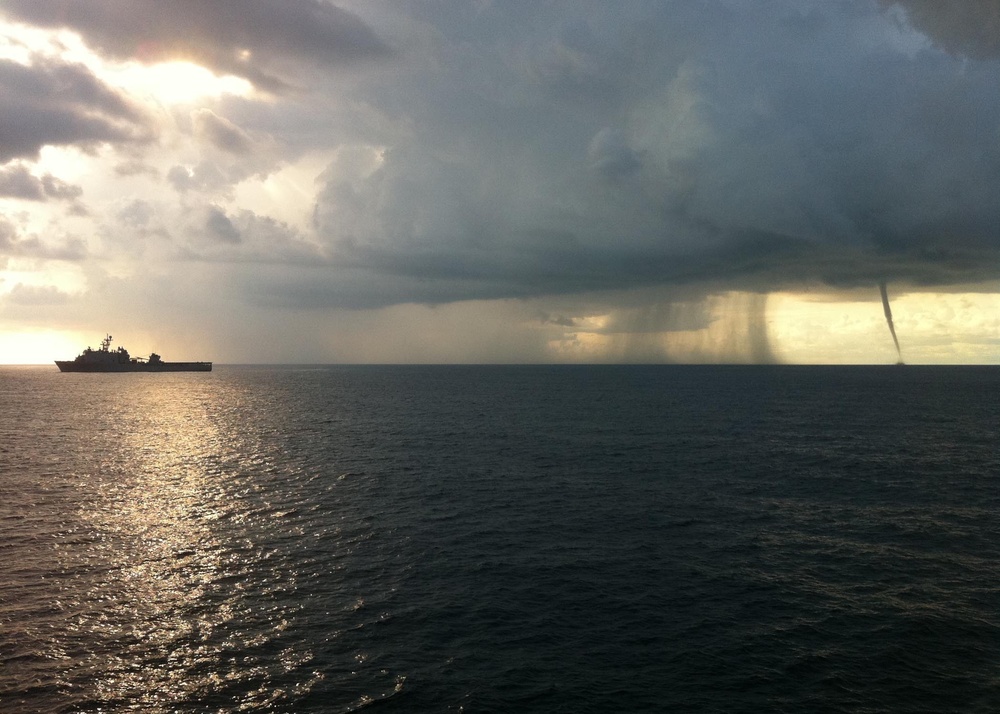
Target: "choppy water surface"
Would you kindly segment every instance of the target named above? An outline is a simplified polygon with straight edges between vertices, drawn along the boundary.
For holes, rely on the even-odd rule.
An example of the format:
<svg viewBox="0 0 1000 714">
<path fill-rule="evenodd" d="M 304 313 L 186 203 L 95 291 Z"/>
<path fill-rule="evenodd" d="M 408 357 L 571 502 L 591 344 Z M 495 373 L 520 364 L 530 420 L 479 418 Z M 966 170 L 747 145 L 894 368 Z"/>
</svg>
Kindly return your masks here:
<svg viewBox="0 0 1000 714">
<path fill-rule="evenodd" d="M 527 367 L 220 368 L 210 374 L 72 375 L 45 368 L 0 368 L 0 710 L 7 712 L 411 711 L 992 712 L 1000 709 L 1000 370 L 987 368 Z"/>
</svg>

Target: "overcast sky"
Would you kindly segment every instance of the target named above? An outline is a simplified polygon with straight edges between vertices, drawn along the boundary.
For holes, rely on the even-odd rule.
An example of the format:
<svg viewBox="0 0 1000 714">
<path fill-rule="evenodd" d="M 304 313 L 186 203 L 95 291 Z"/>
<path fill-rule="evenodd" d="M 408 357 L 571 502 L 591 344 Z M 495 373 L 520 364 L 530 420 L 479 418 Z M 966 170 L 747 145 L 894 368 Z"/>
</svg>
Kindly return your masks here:
<svg viewBox="0 0 1000 714">
<path fill-rule="evenodd" d="M 437 1 L 427 0 L 5 0 L 0 7 L 0 361 L 24 361 L 32 348 L 79 350 L 110 332 L 135 353 L 230 362 L 894 361 L 897 356 L 882 313 L 878 284 L 886 280 L 904 358 L 920 362 L 1000 362 L 1000 2 L 915 0 Z"/>
</svg>

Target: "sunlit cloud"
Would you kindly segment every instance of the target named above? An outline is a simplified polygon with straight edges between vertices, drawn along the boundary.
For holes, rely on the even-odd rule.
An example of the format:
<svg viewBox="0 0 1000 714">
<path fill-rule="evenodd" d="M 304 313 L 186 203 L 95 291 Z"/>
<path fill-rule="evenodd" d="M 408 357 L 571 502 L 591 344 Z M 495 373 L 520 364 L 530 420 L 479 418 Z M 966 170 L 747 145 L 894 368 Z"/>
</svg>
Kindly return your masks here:
<svg viewBox="0 0 1000 714">
<path fill-rule="evenodd" d="M 64 29 L 43 29 L 20 23 L 6 21 L 0 18 L 0 59 L 8 59 L 24 65 L 29 65 L 39 58 L 57 58 L 70 63 L 100 63 L 99 58 L 87 47 L 78 33 Z"/>
<path fill-rule="evenodd" d="M 166 61 L 150 64 L 132 60 L 120 61 L 103 57 L 88 47 L 78 33 L 62 29 L 39 29 L 21 24 L 0 21 L 0 59 L 7 59 L 29 66 L 43 59 L 53 60 L 85 66 L 104 82 L 123 90 L 136 98 L 165 105 L 188 104 L 202 98 L 217 98 L 225 95 L 248 96 L 253 93 L 253 86 L 248 80 L 232 75 L 218 74 L 194 62 L 181 60 Z"/>
<path fill-rule="evenodd" d="M 186 61 L 174 61 L 150 65 L 131 62 L 120 65 L 106 63 L 100 74 L 110 83 L 127 91 L 133 95 L 166 105 L 189 104 L 203 98 L 217 98 L 225 95 L 248 96 L 253 93 L 253 87 L 247 80 L 231 75 L 219 76 L 202 66 Z"/>
</svg>

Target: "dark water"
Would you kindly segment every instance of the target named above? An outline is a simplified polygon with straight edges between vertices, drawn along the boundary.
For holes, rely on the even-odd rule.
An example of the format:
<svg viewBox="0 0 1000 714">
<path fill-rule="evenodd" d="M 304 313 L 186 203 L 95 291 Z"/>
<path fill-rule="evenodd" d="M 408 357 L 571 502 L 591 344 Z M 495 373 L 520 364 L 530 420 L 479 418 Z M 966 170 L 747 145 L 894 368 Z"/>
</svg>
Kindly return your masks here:
<svg viewBox="0 0 1000 714">
<path fill-rule="evenodd" d="M 995 712 L 1000 706 L 1000 368 L 516 367 L 221 368 L 211 374 L 69 375 L 47 368 L 0 369 L 0 710 L 7 712 L 467 711 L 472 712 Z"/>
</svg>

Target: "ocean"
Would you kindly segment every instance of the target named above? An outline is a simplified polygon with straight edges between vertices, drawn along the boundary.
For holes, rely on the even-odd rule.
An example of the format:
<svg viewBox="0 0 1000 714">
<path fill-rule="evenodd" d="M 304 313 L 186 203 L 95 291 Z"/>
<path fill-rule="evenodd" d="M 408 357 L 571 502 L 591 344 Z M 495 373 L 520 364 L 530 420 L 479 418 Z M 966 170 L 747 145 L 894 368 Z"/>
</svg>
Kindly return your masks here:
<svg viewBox="0 0 1000 714">
<path fill-rule="evenodd" d="M 0 712 L 55 712 L 997 712 L 1000 704 L 1000 369 L 987 367 L 597 366 L 448 366 L 218 367 L 211 374 L 61 374 L 53 367 L 0 367 Z"/>
</svg>

